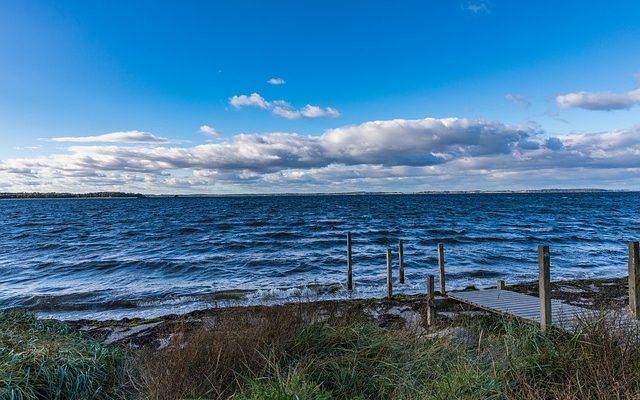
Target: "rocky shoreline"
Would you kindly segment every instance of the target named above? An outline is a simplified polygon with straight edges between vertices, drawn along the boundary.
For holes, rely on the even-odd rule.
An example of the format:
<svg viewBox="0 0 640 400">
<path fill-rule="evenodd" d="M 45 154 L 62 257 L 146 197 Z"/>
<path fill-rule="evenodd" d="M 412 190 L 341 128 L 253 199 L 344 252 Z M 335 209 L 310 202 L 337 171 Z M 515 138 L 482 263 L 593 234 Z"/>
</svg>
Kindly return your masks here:
<svg viewBox="0 0 640 400">
<path fill-rule="evenodd" d="M 427 300 L 425 295 L 399 295 L 392 300 L 379 299 L 302 302 L 271 306 L 234 307 L 202 310 L 182 315 L 170 315 L 153 319 L 129 319 L 106 321 L 81 320 L 67 322 L 73 329 L 87 334 L 107 344 L 116 344 L 128 347 L 160 350 L 168 346 L 173 339 L 199 329 L 215 330 L 226 319 L 241 319 L 248 321 L 257 320 L 273 310 L 295 313 L 310 321 L 321 321 L 334 317 L 365 318 L 389 329 L 410 329 L 425 335 L 457 335 L 451 330 L 460 321 L 471 318 L 481 318 L 489 316 L 488 312 L 472 308 L 443 296 L 436 296 L 433 303 L 436 311 L 436 322 L 434 326 L 427 327 Z M 627 277 L 617 278 L 591 279 L 552 282 L 552 298 L 561 300 L 569 304 L 597 310 L 620 310 L 628 305 Z M 538 290 L 537 281 L 523 284 L 507 285 L 506 289 L 537 296 Z M 465 290 L 476 290 L 474 287 Z"/>
</svg>

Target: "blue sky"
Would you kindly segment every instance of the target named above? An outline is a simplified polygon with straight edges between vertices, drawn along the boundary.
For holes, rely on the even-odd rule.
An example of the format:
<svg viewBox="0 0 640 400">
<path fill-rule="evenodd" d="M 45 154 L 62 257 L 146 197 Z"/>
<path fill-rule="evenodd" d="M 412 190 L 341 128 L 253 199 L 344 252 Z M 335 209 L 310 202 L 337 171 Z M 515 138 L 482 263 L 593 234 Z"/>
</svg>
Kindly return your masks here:
<svg viewBox="0 0 640 400">
<path fill-rule="evenodd" d="M 304 191 L 510 189 L 560 187 L 640 188 L 640 2 L 635 1 L 603 2 L 580 1 L 551 2 L 475 1 L 326 1 L 319 3 L 295 1 L 152 1 L 5 1 L 0 3 L 0 191 L 30 190 L 128 190 L 158 193 L 233 193 Z"/>
</svg>

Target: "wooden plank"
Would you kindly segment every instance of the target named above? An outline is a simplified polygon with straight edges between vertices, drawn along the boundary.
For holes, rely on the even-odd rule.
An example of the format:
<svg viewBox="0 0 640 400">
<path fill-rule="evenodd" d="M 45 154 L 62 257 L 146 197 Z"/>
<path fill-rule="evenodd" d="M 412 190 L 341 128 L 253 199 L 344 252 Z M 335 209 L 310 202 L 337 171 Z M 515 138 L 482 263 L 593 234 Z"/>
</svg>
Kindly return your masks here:
<svg viewBox="0 0 640 400">
<path fill-rule="evenodd" d="M 352 237 L 351 232 L 347 232 L 347 287 L 348 291 L 353 289 L 352 270 Z"/>
<path fill-rule="evenodd" d="M 638 241 L 629 241 L 628 270 L 628 280 L 629 302 L 631 318 L 636 320 L 640 319 L 640 246 Z"/>
<path fill-rule="evenodd" d="M 435 282 L 434 275 L 427 275 L 427 295 L 428 299 L 427 304 L 427 325 L 432 326 L 435 321 L 435 313 L 433 305 L 433 299 L 435 295 L 435 287 L 434 280 Z"/>
<path fill-rule="evenodd" d="M 540 317 L 541 330 L 545 331 L 552 323 L 551 286 L 550 285 L 550 255 L 549 246 L 541 245 L 538 248 L 539 285 L 540 309 L 541 319 Z"/>
<path fill-rule="evenodd" d="M 404 284 L 405 280 L 404 263 L 404 256 L 403 241 L 401 238 L 399 241 L 398 251 L 399 273 L 399 282 L 400 284 Z"/>
<path fill-rule="evenodd" d="M 391 249 L 387 249 L 386 255 L 387 265 L 387 299 L 392 299 L 393 297 L 393 290 L 392 285 L 393 287 L 392 274 L 392 254 Z"/>
<path fill-rule="evenodd" d="M 442 242 L 437 244 L 438 255 L 439 275 L 440 294 L 444 296 L 446 294 L 445 275 L 445 269 L 444 250 L 444 246 Z"/>
</svg>

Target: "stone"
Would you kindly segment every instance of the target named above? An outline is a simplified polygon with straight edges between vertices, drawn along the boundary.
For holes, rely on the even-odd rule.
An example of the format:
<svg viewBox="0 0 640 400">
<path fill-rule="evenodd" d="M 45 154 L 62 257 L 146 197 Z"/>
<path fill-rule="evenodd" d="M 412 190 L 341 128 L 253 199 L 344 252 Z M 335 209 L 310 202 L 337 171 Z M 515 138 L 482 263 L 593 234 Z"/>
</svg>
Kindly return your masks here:
<svg viewBox="0 0 640 400">
<path fill-rule="evenodd" d="M 164 322 L 160 321 L 156 322 L 138 325 L 133 327 L 124 327 L 114 328 L 107 336 L 104 341 L 105 344 L 110 344 L 140 336 L 146 332 L 159 325 Z"/>
</svg>

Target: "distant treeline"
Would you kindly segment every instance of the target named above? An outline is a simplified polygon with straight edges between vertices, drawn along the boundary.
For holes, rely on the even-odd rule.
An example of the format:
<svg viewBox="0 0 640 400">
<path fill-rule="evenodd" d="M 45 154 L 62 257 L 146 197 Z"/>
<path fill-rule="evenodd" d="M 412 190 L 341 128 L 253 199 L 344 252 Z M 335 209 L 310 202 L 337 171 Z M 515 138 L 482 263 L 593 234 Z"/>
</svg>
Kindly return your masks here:
<svg viewBox="0 0 640 400">
<path fill-rule="evenodd" d="M 135 193 L 115 192 L 105 192 L 83 193 L 71 193 L 51 192 L 47 193 L 33 192 L 23 192 L 19 193 L 0 193 L 0 199 L 16 199 L 39 198 L 140 198 L 145 197 L 144 195 Z"/>
</svg>

